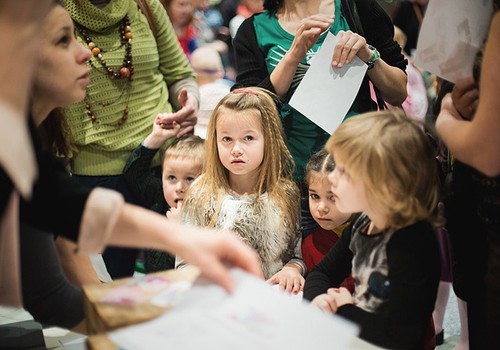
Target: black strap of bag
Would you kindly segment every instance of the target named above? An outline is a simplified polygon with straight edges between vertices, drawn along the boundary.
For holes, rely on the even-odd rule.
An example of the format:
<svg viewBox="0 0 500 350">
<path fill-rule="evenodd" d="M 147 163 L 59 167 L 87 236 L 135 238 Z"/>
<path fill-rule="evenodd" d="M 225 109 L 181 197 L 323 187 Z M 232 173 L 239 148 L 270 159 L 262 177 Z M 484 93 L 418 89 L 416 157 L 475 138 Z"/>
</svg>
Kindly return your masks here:
<svg viewBox="0 0 500 350">
<path fill-rule="evenodd" d="M 341 0 L 341 8 L 342 12 L 348 23 L 351 30 L 355 32 L 364 37 L 365 37 L 364 32 L 357 8 L 356 4 L 356 0 Z M 383 110 L 388 108 L 378 88 L 372 83 L 376 97 L 376 102 L 379 109 Z"/>
</svg>

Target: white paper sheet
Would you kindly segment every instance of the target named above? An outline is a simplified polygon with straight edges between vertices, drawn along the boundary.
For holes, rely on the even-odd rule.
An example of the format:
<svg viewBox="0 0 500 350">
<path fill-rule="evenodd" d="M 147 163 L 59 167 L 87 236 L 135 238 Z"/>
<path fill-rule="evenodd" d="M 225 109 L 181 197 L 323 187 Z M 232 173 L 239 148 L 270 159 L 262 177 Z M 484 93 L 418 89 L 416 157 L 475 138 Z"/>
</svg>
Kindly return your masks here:
<svg viewBox="0 0 500 350">
<path fill-rule="evenodd" d="M 452 82 L 471 76 L 474 59 L 486 35 L 492 11 L 492 0 L 430 0 L 427 8 L 419 35 L 416 52 L 415 65 Z"/>
<path fill-rule="evenodd" d="M 310 306 L 305 302 L 300 303 L 276 291 L 266 283 L 240 270 L 232 270 L 231 273 L 237 285 L 233 294 L 229 295 L 221 288 L 212 284 L 196 284 L 186 292 L 184 298 L 172 309 L 157 319 L 109 333 L 110 339 L 125 350 L 181 349 L 185 350 L 214 349 L 262 350 L 293 349 L 302 350 L 311 348 L 318 349 L 348 349 L 358 332 L 358 327 L 342 318 L 326 314 Z"/>
<path fill-rule="evenodd" d="M 332 68 L 331 61 L 333 56 L 334 46 L 337 40 L 335 36 L 329 32 L 322 45 L 301 82 L 294 93 L 289 103 L 293 107 L 328 133 L 332 134 L 335 129 L 340 125 L 352 104 L 358 92 L 367 69 L 367 65 L 356 56 L 350 63 L 340 68 Z"/>
</svg>

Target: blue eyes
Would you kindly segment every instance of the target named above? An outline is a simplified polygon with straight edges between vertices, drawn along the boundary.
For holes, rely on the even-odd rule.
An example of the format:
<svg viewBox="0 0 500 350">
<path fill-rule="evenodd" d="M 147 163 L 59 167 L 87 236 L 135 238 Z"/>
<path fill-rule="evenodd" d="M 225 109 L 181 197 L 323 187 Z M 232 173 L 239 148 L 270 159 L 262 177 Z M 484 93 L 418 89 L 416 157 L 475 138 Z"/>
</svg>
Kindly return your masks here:
<svg viewBox="0 0 500 350">
<path fill-rule="evenodd" d="M 167 178 L 168 181 L 173 181 L 177 180 L 176 176 L 172 175 L 169 175 Z M 187 176 L 186 181 L 189 183 L 193 182 L 195 179 L 195 177 L 188 177 Z"/>
</svg>

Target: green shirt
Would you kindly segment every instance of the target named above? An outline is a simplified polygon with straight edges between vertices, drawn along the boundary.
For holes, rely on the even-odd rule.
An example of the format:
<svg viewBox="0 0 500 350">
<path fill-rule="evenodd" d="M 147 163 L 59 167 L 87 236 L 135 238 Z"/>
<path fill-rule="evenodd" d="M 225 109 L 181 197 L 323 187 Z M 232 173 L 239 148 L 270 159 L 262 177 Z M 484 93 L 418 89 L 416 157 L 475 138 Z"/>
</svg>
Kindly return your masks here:
<svg viewBox="0 0 500 350">
<path fill-rule="evenodd" d="M 132 58 L 134 70 L 133 81 L 110 78 L 96 58 L 92 58 L 90 65 L 92 69 L 90 76 L 91 82 L 87 89 L 87 95 L 97 120 L 93 123 L 86 113 L 85 101 L 69 106 L 65 111 L 79 151 L 71 161 L 71 171 L 76 175 L 104 176 L 121 174 L 129 156 L 151 131 L 154 118 L 159 112 L 172 112 L 172 107 L 169 101 L 169 86 L 178 81 L 187 78 L 194 78 L 191 68 L 179 45 L 175 33 L 163 7 L 158 0 L 148 0 L 157 26 L 157 38 L 153 35 L 146 17 L 140 12 L 135 1 L 129 0 L 111 0 L 108 5 L 101 9 L 96 7 L 88 0 L 65 0 L 65 6 L 74 21 L 89 29 L 89 34 L 98 47 L 103 50 L 103 56 L 109 66 L 116 70 L 121 67 L 126 49 L 120 45 L 119 27 L 124 16 L 128 15 L 133 36 L 132 43 Z M 126 121 L 121 127 L 117 124 L 128 104 L 129 113 Z M 160 165 L 160 151 L 153 161 L 153 165 Z M 79 37 L 80 42 L 85 42 Z"/>
<path fill-rule="evenodd" d="M 330 135 L 288 104 L 288 102 L 310 65 L 311 60 L 315 57 L 326 37 L 326 31 L 318 39 L 316 43 L 307 53 L 297 69 L 285 102 L 280 111 L 289 149 L 295 161 L 296 169 L 293 177 L 297 180 L 302 180 L 304 175 L 304 169 L 311 155 L 324 146 Z M 282 28 L 275 15 L 266 11 L 254 17 L 254 25 L 259 46 L 266 56 L 266 64 L 270 75 L 292 44 L 295 37 Z M 341 30 L 348 31 L 349 27 L 347 21 L 341 13 L 341 1 L 336 1 L 335 8 L 335 19 L 329 31 L 335 35 Z M 353 116 L 370 109 L 369 93 L 366 98 L 358 95 L 345 118 Z M 367 100 L 362 102 L 361 98 Z"/>
</svg>

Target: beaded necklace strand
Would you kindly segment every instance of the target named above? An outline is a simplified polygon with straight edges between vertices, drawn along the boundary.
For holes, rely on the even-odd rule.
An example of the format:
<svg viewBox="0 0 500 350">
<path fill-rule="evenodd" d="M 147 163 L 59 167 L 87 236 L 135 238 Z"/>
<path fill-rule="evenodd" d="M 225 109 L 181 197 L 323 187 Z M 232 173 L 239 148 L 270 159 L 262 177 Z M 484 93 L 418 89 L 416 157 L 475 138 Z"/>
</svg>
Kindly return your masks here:
<svg viewBox="0 0 500 350">
<path fill-rule="evenodd" d="M 125 85 L 122 90 L 122 92 L 116 101 L 101 104 L 103 107 L 108 106 L 120 99 L 124 95 L 125 89 L 130 90 L 130 83 L 133 79 L 134 69 L 132 55 L 132 39 L 133 37 L 128 16 L 125 16 L 122 20 L 119 28 L 120 36 L 120 46 L 125 48 L 124 58 L 121 66 L 119 70 L 114 69 L 108 66 L 103 56 L 104 51 L 96 45 L 90 36 L 88 29 L 77 23 L 75 25 L 85 41 L 88 47 L 91 51 L 95 60 L 97 60 L 104 69 L 104 73 L 110 77 L 119 80 L 126 79 Z M 99 123 L 98 119 L 92 109 L 88 93 L 85 98 L 85 107 L 87 115 L 93 123 Z M 128 94 L 126 107 L 123 111 L 121 116 L 117 123 L 120 127 L 127 119 L 129 111 L 128 109 L 130 94 Z M 92 68 L 96 69 L 97 67 L 93 64 L 89 62 Z"/>
</svg>

